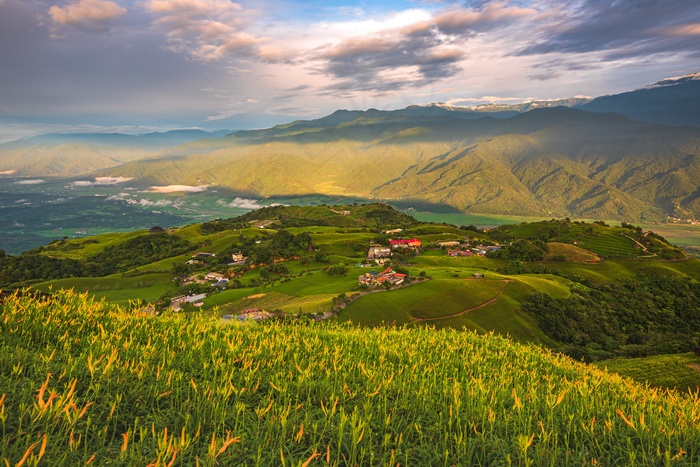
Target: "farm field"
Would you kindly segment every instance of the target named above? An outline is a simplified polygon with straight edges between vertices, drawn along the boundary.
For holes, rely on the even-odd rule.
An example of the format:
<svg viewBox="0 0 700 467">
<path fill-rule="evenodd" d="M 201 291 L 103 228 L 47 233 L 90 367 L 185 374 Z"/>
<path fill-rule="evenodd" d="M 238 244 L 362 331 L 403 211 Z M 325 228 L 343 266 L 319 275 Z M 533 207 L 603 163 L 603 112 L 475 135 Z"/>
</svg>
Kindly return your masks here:
<svg viewBox="0 0 700 467">
<path fill-rule="evenodd" d="M 141 275 L 134 277 L 124 277 L 120 275 L 92 278 L 74 278 L 60 279 L 36 285 L 35 289 L 42 292 L 49 293 L 64 289 L 71 289 L 78 293 L 87 293 L 96 299 L 101 299 L 123 305 L 139 301 L 154 303 L 163 292 L 172 282 L 172 275 L 167 273 Z"/>
<path fill-rule="evenodd" d="M 409 213 L 415 218 L 424 222 L 450 223 L 456 225 L 474 225 L 478 227 L 495 227 L 507 224 L 514 224 L 529 223 L 548 219 L 543 217 L 511 216 L 452 213 L 439 213 L 414 211 Z M 669 223 L 662 224 L 639 224 L 646 230 L 651 230 L 661 235 L 673 244 L 689 250 L 691 254 L 698 255 L 697 249 L 692 251 L 691 247 L 700 247 L 700 225 Z M 620 225 L 619 221 L 603 220 L 610 225 Z M 597 219 L 571 219 L 591 223 Z"/>
<path fill-rule="evenodd" d="M 696 395 L 654 390 L 589 365 L 578 363 L 535 346 L 521 346 L 501 337 L 453 330 L 378 328 L 362 328 L 329 323 L 301 326 L 275 323 L 223 325 L 206 315 L 172 314 L 158 317 L 129 311 L 67 291 L 49 297 L 6 297 L 0 329 L 5 337 L 0 343 L 0 406 L 3 413 L 0 458 L 5 464 L 112 465 L 338 465 L 463 465 L 697 465 L 700 460 L 700 404 Z"/>
<path fill-rule="evenodd" d="M 664 355 L 631 359 L 612 359 L 594 363 L 598 367 L 652 386 L 667 389 L 675 389 L 682 393 L 697 393 L 700 383 L 700 357 L 692 353 L 685 354 Z"/>
</svg>

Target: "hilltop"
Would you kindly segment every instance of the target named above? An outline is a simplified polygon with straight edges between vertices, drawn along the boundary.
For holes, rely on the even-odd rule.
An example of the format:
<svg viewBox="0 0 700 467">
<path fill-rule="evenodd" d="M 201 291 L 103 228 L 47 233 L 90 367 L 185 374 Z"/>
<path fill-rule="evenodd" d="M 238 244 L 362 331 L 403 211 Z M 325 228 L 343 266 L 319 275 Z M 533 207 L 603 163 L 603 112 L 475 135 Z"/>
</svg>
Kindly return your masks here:
<svg viewBox="0 0 700 467">
<path fill-rule="evenodd" d="M 0 381 L 7 390 L 0 398 L 4 435 L 0 441 L 0 456 L 7 464 L 37 463 L 44 458 L 63 466 L 89 463 L 123 465 L 154 463 L 179 465 L 243 463 L 253 465 L 444 464 L 595 465 L 697 465 L 700 454 L 698 396 L 658 391 L 534 347 L 518 345 L 502 338 L 449 330 L 419 329 L 364 329 L 331 325 L 223 325 L 211 319 L 177 314 L 158 317 L 92 301 L 69 291 L 42 298 L 29 295 L 7 297 L 2 307 L 0 354 Z"/>
</svg>

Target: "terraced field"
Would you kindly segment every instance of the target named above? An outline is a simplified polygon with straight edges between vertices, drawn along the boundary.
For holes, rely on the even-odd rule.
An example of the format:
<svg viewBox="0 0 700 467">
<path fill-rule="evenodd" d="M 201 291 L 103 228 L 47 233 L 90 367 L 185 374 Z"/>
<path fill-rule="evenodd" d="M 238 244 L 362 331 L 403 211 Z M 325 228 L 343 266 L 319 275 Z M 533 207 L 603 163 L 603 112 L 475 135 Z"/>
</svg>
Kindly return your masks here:
<svg viewBox="0 0 700 467">
<path fill-rule="evenodd" d="M 676 389 L 681 392 L 696 394 L 700 385 L 700 357 L 692 353 L 676 355 L 661 355 L 649 357 L 629 359 L 622 358 L 606 360 L 595 364 L 598 368 L 604 369 L 652 386 L 667 389 Z"/>
<path fill-rule="evenodd" d="M 546 237 L 551 241 L 574 244 L 582 248 L 590 251 L 604 258 L 631 258 L 649 256 L 635 241 L 627 236 L 629 230 L 615 227 L 606 227 L 594 224 L 572 223 L 566 223 L 559 221 L 547 221 L 543 222 L 502 226 L 492 231 L 493 236 L 504 235 L 519 238 L 528 238 L 532 239 Z"/>
<path fill-rule="evenodd" d="M 459 313 L 498 296 L 503 284 L 501 280 L 481 280 L 438 279 L 417 284 L 400 290 L 370 294 L 356 300 L 345 308 L 338 316 L 339 321 L 352 321 L 369 325 L 390 324 L 409 324 L 425 318 L 439 318 Z"/>
</svg>

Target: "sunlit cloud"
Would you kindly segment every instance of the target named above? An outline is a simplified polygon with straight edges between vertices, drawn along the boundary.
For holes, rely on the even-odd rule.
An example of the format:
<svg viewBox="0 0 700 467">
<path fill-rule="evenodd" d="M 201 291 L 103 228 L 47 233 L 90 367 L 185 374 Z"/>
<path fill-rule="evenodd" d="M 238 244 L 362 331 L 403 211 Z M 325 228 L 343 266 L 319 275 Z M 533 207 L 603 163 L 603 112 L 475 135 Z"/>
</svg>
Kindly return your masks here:
<svg viewBox="0 0 700 467">
<path fill-rule="evenodd" d="M 579 0 L 568 2 L 549 0 L 470 0 L 458 3 L 434 0 L 397 0 L 390 2 L 332 2 L 326 6 L 295 0 L 260 2 L 221 0 L 1 0 L 0 27 L 4 38 L 0 43 L 0 68 L 3 74 L 3 91 L 0 95 L 0 143 L 42 133 L 65 132 L 144 132 L 196 127 L 218 129 L 224 125 L 233 129 L 259 128 L 299 118 L 322 116 L 340 108 L 365 109 L 369 107 L 388 109 L 452 99 L 481 99 L 484 95 L 535 96 L 539 100 L 580 94 L 599 95 L 621 92 L 653 83 L 666 77 L 700 70 L 700 5 L 697 0 L 652 1 L 624 0 Z M 92 33 L 87 41 L 84 32 Z"/>
<path fill-rule="evenodd" d="M 176 203 L 170 200 L 162 200 L 152 201 L 145 199 L 140 199 L 137 204 L 143 207 L 161 207 L 172 206 Z"/>
<path fill-rule="evenodd" d="M 28 179 L 30 180 L 25 180 L 15 181 L 14 184 L 21 185 L 34 185 L 46 183 L 46 181 L 42 179 Z"/>
<path fill-rule="evenodd" d="M 55 5 L 49 9 L 49 14 L 51 19 L 56 25 L 69 26 L 90 30 L 99 30 L 104 29 L 106 24 L 120 18 L 127 13 L 127 9 L 114 2 L 107 0 L 80 0 L 62 7 Z"/>
<path fill-rule="evenodd" d="M 186 185 L 170 185 L 166 186 L 151 186 L 148 191 L 156 193 L 170 193 L 185 192 L 189 192 L 193 193 L 206 191 L 209 185 L 192 186 Z"/>
<path fill-rule="evenodd" d="M 74 187 L 93 186 L 101 186 L 114 185 L 127 182 L 134 179 L 131 177 L 96 177 L 94 181 L 80 180 L 71 182 L 70 185 Z"/>
<path fill-rule="evenodd" d="M 166 32 L 171 51 L 185 53 L 196 60 L 207 61 L 217 61 L 234 56 L 258 58 L 263 61 L 276 61 L 288 58 L 282 46 L 269 46 L 269 38 L 257 36 L 247 31 L 249 13 L 240 4 L 227 0 L 149 0 L 144 3 L 146 11 L 156 17 L 154 24 Z"/>
<path fill-rule="evenodd" d="M 219 200 L 215 203 L 220 206 L 235 208 L 240 208 L 244 209 L 253 210 L 259 209 L 263 207 L 257 200 L 237 197 L 231 201 L 223 200 Z"/>
</svg>

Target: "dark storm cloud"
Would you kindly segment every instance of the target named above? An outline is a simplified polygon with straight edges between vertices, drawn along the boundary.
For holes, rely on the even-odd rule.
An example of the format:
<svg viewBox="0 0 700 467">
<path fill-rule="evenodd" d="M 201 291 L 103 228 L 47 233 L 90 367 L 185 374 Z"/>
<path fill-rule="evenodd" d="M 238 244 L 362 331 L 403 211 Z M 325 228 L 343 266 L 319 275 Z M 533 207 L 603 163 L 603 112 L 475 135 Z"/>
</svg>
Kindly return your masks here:
<svg viewBox="0 0 700 467">
<path fill-rule="evenodd" d="M 539 32 L 539 39 L 518 51 L 516 55 L 525 55 L 559 53 L 576 54 L 592 52 L 603 52 L 602 60 L 616 60 L 660 53 L 680 53 L 685 52 L 696 53 L 700 48 L 700 2 L 696 0 L 674 0 L 670 1 L 644 0 L 586 0 L 579 3 L 577 7 L 564 12 L 556 20 L 543 24 Z"/>
</svg>

